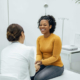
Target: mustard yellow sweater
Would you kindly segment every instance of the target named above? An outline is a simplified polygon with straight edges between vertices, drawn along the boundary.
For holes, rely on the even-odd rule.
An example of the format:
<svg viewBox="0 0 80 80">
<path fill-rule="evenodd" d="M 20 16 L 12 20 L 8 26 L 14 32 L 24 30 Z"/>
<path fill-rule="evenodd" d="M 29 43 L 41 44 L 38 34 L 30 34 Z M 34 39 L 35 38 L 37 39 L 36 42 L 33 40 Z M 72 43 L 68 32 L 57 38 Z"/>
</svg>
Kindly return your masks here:
<svg viewBox="0 0 80 80">
<path fill-rule="evenodd" d="M 46 38 L 45 39 L 43 35 L 38 37 L 37 42 L 37 50 L 36 61 L 42 61 L 42 64 L 46 66 L 51 65 L 62 67 L 63 65 L 63 64 L 61 60 L 60 54 L 62 46 L 62 45 L 60 37 L 52 33 L 51 34 L 49 37 Z"/>
</svg>

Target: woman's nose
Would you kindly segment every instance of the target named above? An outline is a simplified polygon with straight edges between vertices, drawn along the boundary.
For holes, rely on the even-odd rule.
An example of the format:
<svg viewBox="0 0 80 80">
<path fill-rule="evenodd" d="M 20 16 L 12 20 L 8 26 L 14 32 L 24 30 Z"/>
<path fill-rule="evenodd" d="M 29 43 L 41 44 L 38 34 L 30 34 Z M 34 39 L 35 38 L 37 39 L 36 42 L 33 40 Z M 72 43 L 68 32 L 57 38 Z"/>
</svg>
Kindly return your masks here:
<svg viewBox="0 0 80 80">
<path fill-rule="evenodd" d="M 43 28 L 45 26 L 40 26 Z"/>
</svg>

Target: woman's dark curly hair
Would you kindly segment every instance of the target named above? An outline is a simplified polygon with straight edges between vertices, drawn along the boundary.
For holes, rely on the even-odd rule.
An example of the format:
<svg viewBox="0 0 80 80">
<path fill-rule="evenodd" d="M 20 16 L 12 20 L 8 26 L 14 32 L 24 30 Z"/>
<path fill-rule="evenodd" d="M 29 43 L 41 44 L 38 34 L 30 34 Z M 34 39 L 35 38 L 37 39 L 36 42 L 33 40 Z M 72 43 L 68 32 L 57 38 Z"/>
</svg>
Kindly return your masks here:
<svg viewBox="0 0 80 80">
<path fill-rule="evenodd" d="M 50 15 L 46 15 L 48 16 L 41 16 L 39 20 L 38 21 L 38 28 L 40 25 L 40 21 L 43 20 L 48 20 L 50 26 L 51 24 L 52 26 L 51 30 L 50 28 L 50 33 L 53 33 L 55 30 L 56 26 L 56 22 L 54 17 Z"/>
</svg>

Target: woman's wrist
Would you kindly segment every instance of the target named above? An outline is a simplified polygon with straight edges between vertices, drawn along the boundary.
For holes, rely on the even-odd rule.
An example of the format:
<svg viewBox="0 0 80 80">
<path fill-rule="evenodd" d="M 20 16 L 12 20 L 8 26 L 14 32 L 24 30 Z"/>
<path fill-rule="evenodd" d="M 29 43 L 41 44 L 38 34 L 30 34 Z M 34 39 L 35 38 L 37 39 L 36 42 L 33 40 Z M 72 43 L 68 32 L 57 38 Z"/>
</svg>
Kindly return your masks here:
<svg viewBox="0 0 80 80">
<path fill-rule="evenodd" d="M 38 66 L 42 65 L 42 61 L 37 61 L 34 63 L 40 65 Z"/>
</svg>

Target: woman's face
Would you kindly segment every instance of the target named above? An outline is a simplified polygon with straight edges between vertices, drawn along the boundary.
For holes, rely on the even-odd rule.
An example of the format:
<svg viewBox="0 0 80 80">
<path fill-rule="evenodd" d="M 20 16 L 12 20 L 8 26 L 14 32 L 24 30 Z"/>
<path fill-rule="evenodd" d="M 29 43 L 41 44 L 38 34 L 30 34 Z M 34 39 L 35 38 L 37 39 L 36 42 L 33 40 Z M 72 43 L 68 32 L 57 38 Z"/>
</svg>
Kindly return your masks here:
<svg viewBox="0 0 80 80">
<path fill-rule="evenodd" d="M 39 28 L 42 34 L 46 34 L 51 32 L 50 31 L 51 26 L 50 28 L 48 20 L 41 20 L 40 23 Z"/>
</svg>

